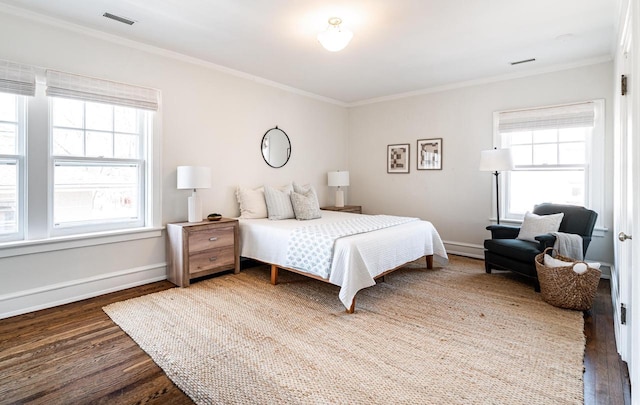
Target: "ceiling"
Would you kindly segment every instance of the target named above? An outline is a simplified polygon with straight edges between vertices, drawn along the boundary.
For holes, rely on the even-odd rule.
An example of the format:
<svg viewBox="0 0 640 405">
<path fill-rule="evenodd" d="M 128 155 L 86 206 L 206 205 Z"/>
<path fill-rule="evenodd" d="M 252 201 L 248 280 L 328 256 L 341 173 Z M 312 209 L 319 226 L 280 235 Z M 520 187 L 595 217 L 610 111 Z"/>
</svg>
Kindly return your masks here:
<svg viewBox="0 0 640 405">
<path fill-rule="evenodd" d="M 0 4 L 5 4 L 186 55 L 346 104 L 446 86 L 497 76 L 523 74 L 610 59 L 614 48 L 614 26 L 619 0 L 232 0 L 0 0 Z M 342 17 L 344 27 L 354 32 L 354 38 L 345 50 L 335 53 L 324 50 L 316 40 L 316 34 L 326 28 L 328 17 Z M 131 27 L 102 16 L 106 11 L 136 21 Z M 535 62 L 512 66 L 510 62 L 533 58 Z"/>
</svg>

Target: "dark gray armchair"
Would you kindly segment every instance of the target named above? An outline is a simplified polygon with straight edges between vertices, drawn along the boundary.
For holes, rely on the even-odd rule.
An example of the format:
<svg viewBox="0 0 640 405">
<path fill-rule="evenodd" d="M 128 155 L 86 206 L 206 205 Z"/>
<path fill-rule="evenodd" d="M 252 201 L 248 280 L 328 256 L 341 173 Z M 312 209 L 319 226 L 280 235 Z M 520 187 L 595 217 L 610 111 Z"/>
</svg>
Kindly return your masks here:
<svg viewBox="0 0 640 405">
<path fill-rule="evenodd" d="M 491 232 L 491 239 L 484 240 L 485 256 L 485 269 L 487 273 L 491 273 L 492 269 L 501 270 L 509 270 L 534 279 L 535 291 L 540 291 L 535 264 L 535 256 L 542 252 L 548 247 L 553 247 L 555 240 L 555 236 L 551 234 L 540 235 L 535 237 L 537 242 L 516 239 L 520 229 L 519 227 L 499 225 L 491 225 L 485 228 Z M 583 242 L 583 254 L 585 254 L 590 243 L 597 216 L 597 212 L 578 206 L 546 203 L 535 206 L 533 213 L 540 215 L 547 215 L 559 213 L 565 213 L 558 232 L 578 234 L 582 236 Z"/>
</svg>

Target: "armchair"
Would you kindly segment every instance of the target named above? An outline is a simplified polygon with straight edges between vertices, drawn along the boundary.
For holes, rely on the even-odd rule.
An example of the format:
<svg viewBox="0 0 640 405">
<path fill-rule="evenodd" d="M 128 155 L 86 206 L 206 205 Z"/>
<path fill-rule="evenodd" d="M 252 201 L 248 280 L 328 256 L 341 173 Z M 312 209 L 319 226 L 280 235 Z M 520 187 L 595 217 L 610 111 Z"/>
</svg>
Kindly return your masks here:
<svg viewBox="0 0 640 405">
<path fill-rule="evenodd" d="M 520 227 L 499 225 L 491 225 L 485 228 L 491 232 L 491 239 L 484 240 L 485 256 L 485 269 L 487 273 L 491 273 L 492 269 L 501 270 L 509 270 L 521 274 L 534 280 L 535 291 L 540 291 L 535 264 L 535 256 L 543 252 L 545 248 L 554 246 L 555 236 L 551 234 L 540 235 L 535 237 L 537 242 L 516 239 L 520 231 Z M 565 213 L 558 232 L 578 234 L 582 236 L 583 242 L 583 253 L 585 255 L 590 242 L 597 217 L 597 212 L 578 206 L 544 203 L 534 207 L 533 213 L 539 215 L 547 215 L 559 213 Z"/>
</svg>

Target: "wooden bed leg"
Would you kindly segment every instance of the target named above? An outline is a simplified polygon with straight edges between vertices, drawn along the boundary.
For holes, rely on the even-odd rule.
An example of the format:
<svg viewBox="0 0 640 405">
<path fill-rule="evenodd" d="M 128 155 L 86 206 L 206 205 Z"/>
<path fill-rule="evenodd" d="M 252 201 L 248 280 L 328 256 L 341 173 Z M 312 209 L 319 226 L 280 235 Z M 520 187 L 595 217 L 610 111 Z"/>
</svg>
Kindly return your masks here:
<svg viewBox="0 0 640 405">
<path fill-rule="evenodd" d="M 353 314 L 355 310 L 355 297 L 354 297 L 351 304 L 350 308 L 346 309 L 346 312 L 349 314 Z"/>
<path fill-rule="evenodd" d="M 433 269 L 433 255 L 427 255 L 426 257 L 426 261 L 427 269 Z"/>
<path fill-rule="evenodd" d="M 278 272 L 278 268 L 276 265 L 272 264 L 271 267 L 271 283 L 272 285 L 276 285 L 277 284 Z"/>
</svg>

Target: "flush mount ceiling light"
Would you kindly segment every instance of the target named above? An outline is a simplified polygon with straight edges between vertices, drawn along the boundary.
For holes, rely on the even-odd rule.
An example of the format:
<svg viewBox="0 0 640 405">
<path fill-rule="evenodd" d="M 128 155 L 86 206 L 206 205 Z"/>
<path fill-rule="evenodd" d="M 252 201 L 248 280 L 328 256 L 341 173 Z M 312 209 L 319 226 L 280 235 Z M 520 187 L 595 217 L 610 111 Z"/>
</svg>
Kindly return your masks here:
<svg viewBox="0 0 640 405">
<path fill-rule="evenodd" d="M 336 17 L 333 17 L 328 20 L 329 25 L 326 30 L 318 34 L 317 38 L 324 48 L 332 52 L 336 52 L 345 48 L 353 37 L 353 33 L 340 27 L 342 20 Z"/>
</svg>

